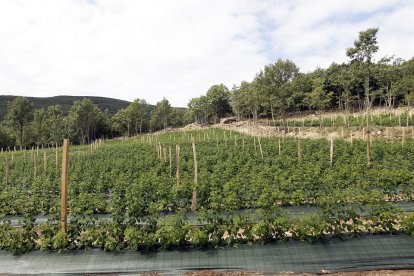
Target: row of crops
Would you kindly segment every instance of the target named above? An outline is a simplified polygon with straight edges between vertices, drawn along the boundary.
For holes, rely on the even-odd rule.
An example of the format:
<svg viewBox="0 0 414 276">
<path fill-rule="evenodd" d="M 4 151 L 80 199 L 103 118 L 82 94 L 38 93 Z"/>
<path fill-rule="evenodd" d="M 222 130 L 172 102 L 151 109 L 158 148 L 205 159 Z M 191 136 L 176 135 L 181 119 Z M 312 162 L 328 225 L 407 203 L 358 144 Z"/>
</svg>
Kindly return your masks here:
<svg viewBox="0 0 414 276">
<path fill-rule="evenodd" d="M 323 116 L 323 117 L 316 116 L 313 118 L 289 119 L 270 121 L 269 122 L 272 126 L 301 127 L 362 127 L 366 126 L 367 122 L 367 115 L 357 115 L 349 114 L 347 115 L 343 115 L 328 117 Z M 386 113 L 376 114 L 372 114 L 368 116 L 370 125 L 377 127 L 414 126 L 414 120 L 413 115 L 411 109 L 410 111 L 402 112 L 397 114 L 392 112 Z"/>
<path fill-rule="evenodd" d="M 54 249 L 99 247 L 108 250 L 127 248 L 140 249 L 166 248 L 191 245 L 197 247 L 231 245 L 237 243 L 268 242 L 274 240 L 296 239 L 312 241 L 333 236 L 356 235 L 366 233 L 392 233 L 403 232 L 414 233 L 414 217 L 397 209 L 390 201 L 412 200 L 414 193 L 414 142 L 411 138 L 404 142 L 375 139 L 372 143 L 371 167 L 367 168 L 366 141 L 356 140 L 352 143 L 342 140 L 334 140 L 332 160 L 330 154 L 330 140 L 297 140 L 293 138 L 256 138 L 218 129 L 207 129 L 196 131 L 168 133 L 160 136 L 145 136 L 116 141 L 108 141 L 99 146 L 74 146 L 70 147 L 69 174 L 69 211 L 71 219 L 67 233 L 59 232 L 60 165 L 56 166 L 56 150 L 52 148 L 1 154 L 0 177 L 0 211 L 3 222 L 0 226 L 0 247 L 16 253 L 37 249 Z M 186 215 L 190 209 L 194 187 L 194 165 L 191 138 L 195 141 L 197 156 L 197 222 L 191 222 Z M 320 212 L 298 217 L 291 216 L 281 208 L 288 205 L 320 206 Z M 21 228 L 12 227 L 8 218 L 12 215 L 22 216 Z M 45 214 L 50 217 L 48 222 L 35 225 L 35 215 Z M 110 214 L 110 219 L 98 219 L 98 214 Z M 175 156 L 178 144 L 180 149 L 179 157 Z M 254 212 L 238 212 L 253 208 Z"/>
</svg>

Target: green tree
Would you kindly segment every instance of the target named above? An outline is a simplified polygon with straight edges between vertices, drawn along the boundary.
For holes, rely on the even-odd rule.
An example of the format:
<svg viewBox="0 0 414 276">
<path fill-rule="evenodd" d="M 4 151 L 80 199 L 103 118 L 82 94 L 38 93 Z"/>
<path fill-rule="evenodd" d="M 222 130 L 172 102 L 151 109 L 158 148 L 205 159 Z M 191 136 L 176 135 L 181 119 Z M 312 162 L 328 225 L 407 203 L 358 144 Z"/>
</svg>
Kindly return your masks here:
<svg viewBox="0 0 414 276">
<path fill-rule="evenodd" d="M 216 122 L 222 117 L 231 113 L 230 98 L 230 93 L 227 87 L 222 84 L 214 85 L 210 87 L 206 94 L 208 118 L 211 122 Z"/>
<path fill-rule="evenodd" d="M 15 141 L 14 142 L 14 137 L 11 136 L 11 132 L 5 125 L 1 124 L 0 125 L 0 148 L 4 148 L 11 147 L 14 145 Z"/>
<path fill-rule="evenodd" d="M 312 91 L 312 75 L 309 73 L 306 74 L 302 73 L 298 73 L 292 81 L 292 84 L 291 93 L 288 99 L 288 107 L 293 110 L 297 111 L 307 109 L 308 105 L 306 101 L 306 95 Z"/>
<path fill-rule="evenodd" d="M 396 85 L 401 78 L 401 68 L 400 64 L 401 62 L 399 59 L 395 60 L 393 58 L 389 58 L 385 57 L 386 58 L 382 58 L 374 68 L 377 81 L 379 86 L 378 93 L 382 100 L 384 99 L 386 106 L 390 109 L 394 107 L 396 99 L 398 95 L 398 89 L 396 89 Z"/>
<path fill-rule="evenodd" d="M 171 105 L 167 99 L 163 98 L 164 99 L 157 103 L 153 111 L 152 111 L 150 124 L 151 128 L 152 131 L 161 130 L 159 129 L 167 128 L 170 122 L 171 109 Z"/>
<path fill-rule="evenodd" d="M 33 119 L 33 106 L 31 102 L 27 98 L 23 97 L 18 97 L 10 103 L 9 102 L 8 108 L 8 112 L 6 116 L 6 119 L 8 123 L 13 129 L 15 132 L 20 146 L 24 146 L 24 137 L 25 131 Z"/>
<path fill-rule="evenodd" d="M 71 108 L 70 107 L 68 118 L 69 122 L 70 132 L 73 138 L 83 144 L 90 141 L 92 139 L 97 137 L 95 136 L 98 124 L 102 117 L 102 113 L 94 103 L 88 99 L 84 99 L 79 101 L 75 101 Z"/>
<path fill-rule="evenodd" d="M 48 123 L 48 118 L 46 110 L 43 108 L 39 108 L 41 109 L 36 109 L 34 112 L 34 119 L 32 125 L 33 133 L 35 142 L 39 145 L 42 144 L 47 144 L 49 140 L 50 133 Z"/>
<path fill-rule="evenodd" d="M 131 123 L 129 119 L 130 119 L 127 113 L 126 109 L 121 109 L 112 117 L 111 122 L 112 120 L 112 125 L 114 129 L 115 130 L 123 135 L 128 134 L 126 135 L 130 136 L 130 129 Z"/>
<path fill-rule="evenodd" d="M 188 110 L 189 116 L 193 118 L 195 122 L 201 124 L 205 124 L 207 123 L 208 109 L 208 104 L 206 96 L 201 96 L 197 98 L 192 98 L 189 102 L 187 106 L 188 106 Z"/>
<path fill-rule="evenodd" d="M 59 105 L 53 105 L 48 107 L 47 110 L 47 123 L 49 130 L 49 138 L 48 142 L 52 142 L 52 143 L 56 144 L 60 142 L 64 139 L 65 133 L 66 131 L 64 122 L 65 114 L 64 114 L 62 106 L 58 104 Z"/>
<path fill-rule="evenodd" d="M 245 115 L 243 112 L 245 108 L 244 109 L 242 96 L 241 94 L 238 86 L 234 85 L 231 91 L 230 92 L 230 103 L 233 113 L 237 116 L 237 120 L 240 121 L 241 117 Z"/>
<path fill-rule="evenodd" d="M 359 37 L 354 43 L 354 48 L 348 48 L 346 51 L 347 56 L 352 60 L 350 61 L 356 63 L 361 66 L 365 76 L 364 85 L 365 100 L 365 104 L 367 111 L 367 128 L 369 131 L 369 120 L 371 104 L 372 104 L 370 94 L 370 82 L 372 66 L 373 55 L 377 52 L 379 48 L 377 44 L 377 40 L 376 35 L 378 31 L 378 28 L 370 28 L 366 30 L 359 32 Z"/>
<path fill-rule="evenodd" d="M 403 97 L 409 108 L 414 100 L 414 58 L 413 58 L 408 61 L 404 62 L 401 66 L 402 75 L 401 79 L 398 80 L 396 84 L 396 89 Z"/>
<path fill-rule="evenodd" d="M 299 68 L 295 65 L 294 61 L 278 59 L 276 63 L 265 66 L 263 71 L 262 71 L 255 77 L 256 83 L 256 89 L 262 94 L 264 99 L 267 99 L 263 103 L 264 107 L 270 110 L 273 121 L 274 119 L 275 108 L 282 116 L 287 108 L 288 100 L 287 100 L 291 91 L 291 83 L 296 76 L 299 72 Z"/>
<path fill-rule="evenodd" d="M 142 99 L 135 99 L 126 109 L 126 115 L 128 118 L 127 122 L 131 124 L 131 126 L 127 128 L 133 130 L 135 135 L 141 134 L 143 129 L 143 127 L 146 123 L 147 117 L 147 109 L 148 105 L 146 101 Z"/>
<path fill-rule="evenodd" d="M 256 80 L 254 80 L 254 81 L 250 83 L 245 81 L 241 82 L 239 89 L 240 96 L 242 101 L 242 105 L 246 107 L 247 114 L 251 115 L 254 122 L 257 123 L 258 117 L 260 110 L 261 105 L 263 98 L 263 94 L 260 93 Z"/>
<path fill-rule="evenodd" d="M 181 108 L 172 108 L 170 116 L 170 122 L 172 127 L 178 127 L 182 126 L 187 123 L 185 118 L 185 114 L 186 110 Z"/>
<path fill-rule="evenodd" d="M 319 77 L 315 77 L 312 81 L 312 91 L 308 94 L 307 95 L 305 100 L 310 108 L 314 108 L 318 110 L 319 110 L 320 117 L 320 121 L 322 124 L 322 117 L 321 119 L 322 112 L 326 110 L 325 109 L 331 105 L 332 98 L 333 92 L 329 92 L 325 90 L 325 79 L 321 76 L 317 76 Z M 320 127 L 322 126 L 321 124 Z"/>
</svg>

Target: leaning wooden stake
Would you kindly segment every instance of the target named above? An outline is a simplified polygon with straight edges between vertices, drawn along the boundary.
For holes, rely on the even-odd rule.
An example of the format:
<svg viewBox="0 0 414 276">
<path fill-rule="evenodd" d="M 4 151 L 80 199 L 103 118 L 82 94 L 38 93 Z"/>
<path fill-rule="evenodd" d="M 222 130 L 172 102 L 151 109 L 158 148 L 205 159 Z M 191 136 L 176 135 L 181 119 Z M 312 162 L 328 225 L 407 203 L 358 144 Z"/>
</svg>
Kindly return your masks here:
<svg viewBox="0 0 414 276">
<path fill-rule="evenodd" d="M 180 146 L 178 145 L 176 145 L 176 182 L 177 186 L 179 186 L 180 180 Z"/>
<path fill-rule="evenodd" d="M 194 213 L 197 207 L 197 198 L 198 180 L 198 170 L 197 165 L 196 148 L 194 139 L 192 139 L 192 144 L 194 163 L 194 186 L 192 195 L 191 210 Z"/>
<path fill-rule="evenodd" d="M 64 233 L 68 232 L 67 231 L 67 212 L 68 190 L 68 164 L 69 144 L 68 139 L 64 139 L 62 150 L 63 148 L 62 157 L 62 172 L 61 193 L 61 220 L 60 218 L 61 226 L 61 231 Z"/>
<path fill-rule="evenodd" d="M 262 160 L 264 158 L 261 144 L 260 137 L 258 137 L 259 148 Z"/>
</svg>

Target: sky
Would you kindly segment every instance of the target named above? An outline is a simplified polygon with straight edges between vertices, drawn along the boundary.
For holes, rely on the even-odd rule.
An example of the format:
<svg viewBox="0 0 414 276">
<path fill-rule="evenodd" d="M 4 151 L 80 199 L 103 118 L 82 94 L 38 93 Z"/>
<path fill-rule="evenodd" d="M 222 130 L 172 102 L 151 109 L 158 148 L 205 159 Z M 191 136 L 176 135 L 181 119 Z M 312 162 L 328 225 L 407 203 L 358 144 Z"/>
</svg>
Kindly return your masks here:
<svg viewBox="0 0 414 276">
<path fill-rule="evenodd" d="M 211 85 L 223 83 L 230 89 L 244 80 L 249 82 L 266 64 L 275 63 L 279 58 L 293 60 L 302 72 L 309 72 L 318 67 L 326 68 L 333 62 L 348 62 L 344 49 L 352 47 L 359 31 L 379 26 L 378 39 L 379 51 L 375 58 L 394 55 L 407 60 L 414 56 L 414 0 L 293 0 L 287 1 L 219 0 L 7 0 L 0 0 L 0 95 L 17 95 L 43 97 L 60 95 L 99 96 L 116 98 L 130 101 L 139 98 L 153 104 L 165 97 L 174 106 L 185 107 L 190 99 L 205 94 Z"/>
</svg>

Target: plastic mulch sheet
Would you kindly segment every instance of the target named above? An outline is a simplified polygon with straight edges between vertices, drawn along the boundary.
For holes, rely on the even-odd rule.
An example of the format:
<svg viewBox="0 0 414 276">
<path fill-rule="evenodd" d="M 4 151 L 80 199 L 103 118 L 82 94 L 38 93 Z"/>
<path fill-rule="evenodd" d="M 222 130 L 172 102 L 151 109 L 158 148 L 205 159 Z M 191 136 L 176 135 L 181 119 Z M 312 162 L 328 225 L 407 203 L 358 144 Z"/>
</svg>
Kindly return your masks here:
<svg viewBox="0 0 414 276">
<path fill-rule="evenodd" d="M 212 270 L 251 271 L 267 273 L 290 272 L 302 273 L 307 272 L 321 273 L 323 271 L 350 271 L 392 269 L 414 269 L 414 239 L 406 235 L 366 235 L 345 240 L 335 239 L 312 244 L 305 242 L 296 241 L 280 242 L 263 245 L 240 245 L 236 247 L 228 247 L 216 249 L 197 250 L 193 249 L 150 252 L 142 252 L 126 250 L 115 253 L 109 253 L 101 250 L 71 251 L 61 253 L 36 251 L 16 257 L 5 251 L 0 251 L 0 273 L 9 273 L 16 274 L 35 273 L 56 274 L 105 273 L 136 274 L 146 272 L 159 272 L 165 274 L 180 274 L 185 272 L 206 269 Z"/>
<path fill-rule="evenodd" d="M 287 215 L 296 217 L 308 214 L 315 213 L 321 210 L 320 207 L 314 206 L 290 206 L 280 208 L 285 211 Z M 414 201 L 409 201 L 407 202 L 399 202 L 393 203 L 395 206 L 405 212 L 414 212 Z M 24 218 L 20 216 L 7 216 L 6 219 L 10 220 L 12 226 L 20 226 L 19 222 Z M 197 223 L 197 214 L 191 213 L 187 213 L 188 221 L 191 225 Z M 42 215 L 38 215 L 40 216 L 36 216 L 36 224 L 40 224 L 45 222 L 48 220 L 48 216 Z M 99 214 L 94 216 L 99 220 L 111 219 L 111 214 Z M 255 209 L 251 210 L 245 209 L 247 210 L 240 210 L 232 211 L 235 213 L 244 214 L 255 213 Z M 166 214 L 160 216 L 160 219 L 169 216 Z M 70 220 L 70 214 L 69 216 L 69 222 Z"/>
</svg>

